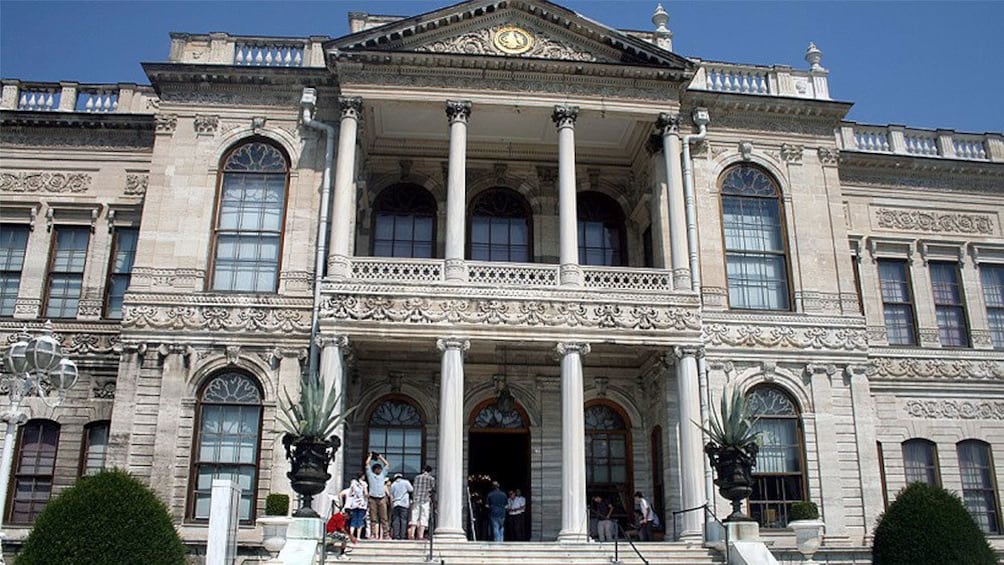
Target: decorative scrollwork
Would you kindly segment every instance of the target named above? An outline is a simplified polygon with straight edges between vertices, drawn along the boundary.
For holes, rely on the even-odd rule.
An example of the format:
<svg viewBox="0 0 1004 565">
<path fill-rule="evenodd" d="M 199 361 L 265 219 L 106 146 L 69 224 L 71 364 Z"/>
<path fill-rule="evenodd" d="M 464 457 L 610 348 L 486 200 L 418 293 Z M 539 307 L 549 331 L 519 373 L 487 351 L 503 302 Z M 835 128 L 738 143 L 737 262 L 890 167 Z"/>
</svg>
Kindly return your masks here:
<svg viewBox="0 0 1004 565">
<path fill-rule="evenodd" d="M 970 419 L 993 420 L 1004 420 L 1004 402 L 997 401 L 941 400 L 910 400 L 905 403 L 904 409 L 909 416 L 917 418 L 942 419 Z"/>
</svg>

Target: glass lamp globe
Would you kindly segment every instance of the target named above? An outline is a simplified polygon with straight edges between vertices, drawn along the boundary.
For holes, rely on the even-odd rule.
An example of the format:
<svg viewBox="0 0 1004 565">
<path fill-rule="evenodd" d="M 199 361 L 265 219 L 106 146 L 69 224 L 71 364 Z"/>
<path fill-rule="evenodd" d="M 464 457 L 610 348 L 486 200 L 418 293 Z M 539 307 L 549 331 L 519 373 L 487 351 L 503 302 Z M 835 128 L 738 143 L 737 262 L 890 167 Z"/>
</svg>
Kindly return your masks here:
<svg viewBox="0 0 1004 565">
<path fill-rule="evenodd" d="M 59 344 L 51 334 L 46 333 L 33 339 L 29 342 L 25 352 L 27 359 L 28 367 L 41 372 L 46 372 L 55 368 L 59 363 L 62 358 Z"/>
<path fill-rule="evenodd" d="M 6 369 L 13 374 L 18 375 L 25 373 L 27 368 L 27 363 L 26 350 L 29 344 L 27 341 L 20 341 L 11 345 L 8 350 L 5 360 Z"/>
<path fill-rule="evenodd" d="M 77 381 L 78 377 L 78 370 L 76 365 L 71 359 L 63 358 L 58 364 L 56 368 L 50 372 L 50 379 L 53 386 L 60 391 L 66 391 L 73 387 Z"/>
</svg>

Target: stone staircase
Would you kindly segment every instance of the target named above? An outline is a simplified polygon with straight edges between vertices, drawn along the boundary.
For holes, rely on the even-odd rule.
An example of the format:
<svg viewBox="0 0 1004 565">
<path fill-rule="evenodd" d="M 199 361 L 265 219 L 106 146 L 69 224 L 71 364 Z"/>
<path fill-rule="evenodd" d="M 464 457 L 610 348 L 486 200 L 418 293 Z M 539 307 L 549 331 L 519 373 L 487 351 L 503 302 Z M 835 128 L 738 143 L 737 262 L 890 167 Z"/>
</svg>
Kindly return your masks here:
<svg viewBox="0 0 1004 565">
<path fill-rule="evenodd" d="M 547 542 L 503 543 L 472 542 L 462 543 L 435 543 L 432 565 L 610 565 L 614 557 L 614 544 L 609 542 L 574 544 Z M 325 564 L 348 563 L 355 565 L 428 565 L 428 544 L 409 541 L 360 541 L 346 558 L 338 561 L 330 555 Z M 701 546 L 682 543 L 657 542 L 635 543 L 639 550 L 651 565 L 708 565 L 725 564 L 721 554 Z M 628 565 L 643 565 L 643 561 L 638 557 L 627 543 L 620 543 L 619 562 Z"/>
</svg>

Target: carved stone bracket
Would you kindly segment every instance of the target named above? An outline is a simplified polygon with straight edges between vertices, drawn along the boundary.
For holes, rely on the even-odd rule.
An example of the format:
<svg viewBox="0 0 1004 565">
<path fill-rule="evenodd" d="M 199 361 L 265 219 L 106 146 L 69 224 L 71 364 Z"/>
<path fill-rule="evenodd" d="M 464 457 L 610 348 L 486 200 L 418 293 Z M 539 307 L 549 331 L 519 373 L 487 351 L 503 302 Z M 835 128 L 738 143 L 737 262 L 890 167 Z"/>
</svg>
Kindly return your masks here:
<svg viewBox="0 0 1004 565">
<path fill-rule="evenodd" d="M 163 113 L 155 115 L 155 130 L 157 134 L 173 134 L 177 125 L 177 115 L 173 114 L 166 114 Z"/>
<path fill-rule="evenodd" d="M 836 167 L 839 163 L 839 150 L 825 147 L 819 147 L 817 150 L 817 154 L 820 164 L 826 167 Z"/>
<path fill-rule="evenodd" d="M 780 151 L 780 156 L 783 161 L 793 164 L 801 164 L 803 159 L 804 147 L 803 145 L 791 144 L 782 144 Z"/>
<path fill-rule="evenodd" d="M 219 116 L 215 115 L 196 115 L 194 119 L 193 125 L 196 135 L 214 135 L 219 125 Z"/>
</svg>

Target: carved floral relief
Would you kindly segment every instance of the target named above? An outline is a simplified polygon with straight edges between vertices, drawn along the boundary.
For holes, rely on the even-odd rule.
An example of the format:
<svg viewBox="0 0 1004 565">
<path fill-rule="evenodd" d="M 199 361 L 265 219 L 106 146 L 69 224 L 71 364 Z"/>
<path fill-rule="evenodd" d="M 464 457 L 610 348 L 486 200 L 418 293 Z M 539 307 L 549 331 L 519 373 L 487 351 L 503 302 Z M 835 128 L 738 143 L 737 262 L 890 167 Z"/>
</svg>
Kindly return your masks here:
<svg viewBox="0 0 1004 565">
<path fill-rule="evenodd" d="M 0 172 L 0 192 L 14 192 L 35 193 L 39 192 L 58 193 L 79 193 L 86 192 L 90 187 L 92 179 L 90 174 L 76 172 L 53 172 L 27 171 L 23 172 Z"/>
</svg>

